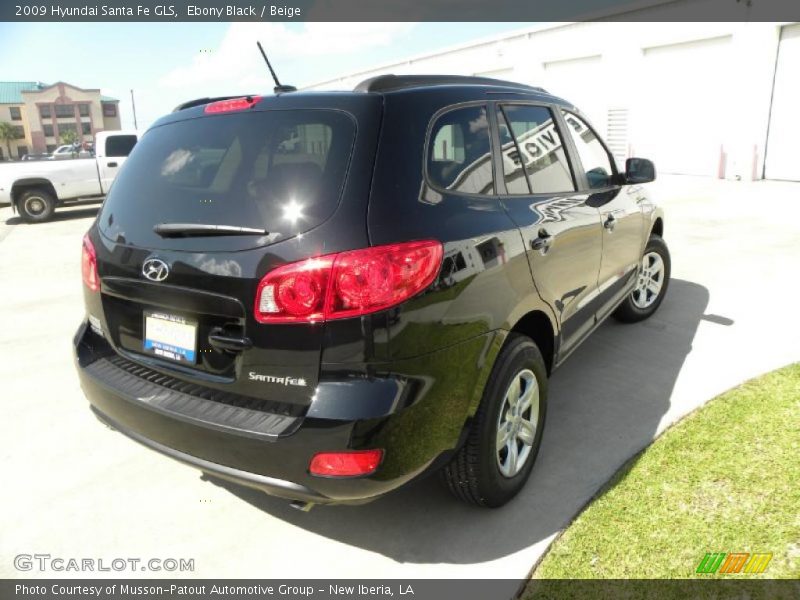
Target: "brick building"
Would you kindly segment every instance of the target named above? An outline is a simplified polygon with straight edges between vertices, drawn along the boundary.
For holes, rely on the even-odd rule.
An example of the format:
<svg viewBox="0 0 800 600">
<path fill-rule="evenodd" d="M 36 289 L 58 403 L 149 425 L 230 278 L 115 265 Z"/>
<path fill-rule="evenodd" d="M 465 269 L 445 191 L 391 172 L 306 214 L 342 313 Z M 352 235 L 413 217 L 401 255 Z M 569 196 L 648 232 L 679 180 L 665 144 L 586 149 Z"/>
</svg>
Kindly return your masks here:
<svg viewBox="0 0 800 600">
<path fill-rule="evenodd" d="M 28 153 L 52 152 L 61 143 L 61 135 L 68 131 L 75 131 L 81 141 L 91 141 L 96 133 L 106 130 L 117 130 L 121 128 L 118 100 L 102 95 L 99 89 L 84 89 L 62 82 L 49 85 L 38 82 L 0 82 L 0 121 L 10 122 L 17 129 L 17 139 L 11 142 L 11 158 L 19 158 Z M 7 148 L 4 141 L 0 146 L 0 157 L 7 159 Z"/>
</svg>

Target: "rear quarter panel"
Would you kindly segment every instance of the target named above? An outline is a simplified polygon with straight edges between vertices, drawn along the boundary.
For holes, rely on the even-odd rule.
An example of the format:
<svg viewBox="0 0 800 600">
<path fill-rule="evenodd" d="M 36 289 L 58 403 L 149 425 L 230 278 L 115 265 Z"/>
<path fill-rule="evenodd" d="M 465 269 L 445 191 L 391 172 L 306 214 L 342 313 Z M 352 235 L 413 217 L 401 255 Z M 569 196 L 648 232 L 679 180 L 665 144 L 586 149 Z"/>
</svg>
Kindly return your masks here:
<svg viewBox="0 0 800 600">
<path fill-rule="evenodd" d="M 457 194 L 430 188 L 424 179 L 425 141 L 430 121 L 440 108 L 464 101 L 463 95 L 400 93 L 385 96 L 384 115 L 367 216 L 369 238 L 372 245 L 430 239 L 442 241 L 446 263 L 435 282 L 423 293 L 395 308 L 366 317 L 326 323 L 321 376 L 335 378 L 346 374 L 359 377 L 390 376 L 400 378 L 415 390 L 408 404 L 387 423 L 362 422 L 355 435 L 366 444 L 389 449 L 381 471 L 386 476 L 421 468 L 438 455 L 456 446 L 467 422 L 479 405 L 485 384 L 509 330 L 529 311 L 538 309 L 553 317 L 535 291 L 521 235 L 497 197 Z M 456 271 L 445 267 L 457 255 L 462 266 Z"/>
<path fill-rule="evenodd" d="M 382 356 L 390 360 L 403 359 L 442 349 L 463 341 L 499 330 L 509 330 L 528 311 L 545 307 L 534 287 L 521 234 L 496 195 L 461 194 L 435 189 L 426 183 L 424 172 L 426 135 L 431 121 L 440 109 L 464 101 L 463 94 L 395 94 L 387 96 L 384 123 L 373 183 L 368 216 L 370 243 L 381 244 L 420 239 L 436 239 L 444 244 L 445 263 L 439 277 L 429 290 L 391 312 L 382 324 L 384 331 L 376 345 L 385 345 Z M 458 257 L 461 266 L 456 272 L 448 266 L 448 258 Z M 485 102 L 491 99 L 478 95 L 468 100 Z"/>
<path fill-rule="evenodd" d="M 95 159 L 91 158 L 52 161 L 32 161 L 26 164 L 7 165 L 8 171 L 1 166 L 0 177 L 1 187 L 11 190 L 15 186 L 24 185 L 28 181 L 45 180 L 53 186 L 58 199 L 62 200 L 85 196 L 100 195 L 100 186 Z"/>
</svg>

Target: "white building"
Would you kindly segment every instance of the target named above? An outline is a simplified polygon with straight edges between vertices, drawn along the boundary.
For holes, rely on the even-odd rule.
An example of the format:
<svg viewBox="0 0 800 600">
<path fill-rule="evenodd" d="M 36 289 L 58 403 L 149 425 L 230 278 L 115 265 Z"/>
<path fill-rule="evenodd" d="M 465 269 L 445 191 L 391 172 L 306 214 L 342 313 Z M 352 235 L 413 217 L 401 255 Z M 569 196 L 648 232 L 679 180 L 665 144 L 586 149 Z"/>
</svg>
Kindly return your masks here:
<svg viewBox="0 0 800 600">
<path fill-rule="evenodd" d="M 352 89 L 359 81 L 380 74 L 454 74 L 490 76 L 539 86 L 575 104 L 588 115 L 600 132 L 605 130 L 607 142 L 618 160 L 634 155 L 653 159 L 659 172 L 700 175 L 745 180 L 768 178 L 800 181 L 800 162 L 795 145 L 800 138 L 800 120 L 795 113 L 800 109 L 800 23 L 654 23 L 580 22 L 543 25 L 418 56 L 312 85 L 307 89 Z"/>
</svg>

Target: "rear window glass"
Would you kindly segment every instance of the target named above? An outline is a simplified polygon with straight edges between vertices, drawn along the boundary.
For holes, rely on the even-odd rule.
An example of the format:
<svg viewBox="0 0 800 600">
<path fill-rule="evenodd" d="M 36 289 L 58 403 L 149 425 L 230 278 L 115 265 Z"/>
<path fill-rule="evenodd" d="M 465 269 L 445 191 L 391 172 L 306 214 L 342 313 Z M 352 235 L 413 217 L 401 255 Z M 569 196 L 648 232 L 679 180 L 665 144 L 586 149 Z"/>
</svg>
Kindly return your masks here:
<svg viewBox="0 0 800 600">
<path fill-rule="evenodd" d="M 494 194 L 494 186 L 489 129 L 486 106 L 471 106 L 452 110 L 439 117 L 432 128 L 428 148 L 427 172 L 429 180 L 435 187 L 464 193 L 479 194 Z"/>
<path fill-rule="evenodd" d="M 164 242 L 152 229 L 158 223 L 194 223 L 262 228 L 269 232 L 269 239 L 231 241 L 233 245 L 259 245 L 308 230 L 322 222 L 335 210 L 344 181 L 354 139 L 355 127 L 352 119 L 344 113 L 325 110 L 282 110 L 240 113 L 191 119 L 167 124 L 148 131 L 142 138 L 118 177 L 104 205 L 100 223 L 104 233 L 113 239 L 122 234 L 128 242 L 155 247 L 176 245 Z M 197 246 L 199 241 L 186 238 L 182 246 Z"/>
<path fill-rule="evenodd" d="M 106 157 L 127 157 L 130 153 L 137 142 L 137 137 L 134 135 L 111 135 L 106 140 Z"/>
</svg>

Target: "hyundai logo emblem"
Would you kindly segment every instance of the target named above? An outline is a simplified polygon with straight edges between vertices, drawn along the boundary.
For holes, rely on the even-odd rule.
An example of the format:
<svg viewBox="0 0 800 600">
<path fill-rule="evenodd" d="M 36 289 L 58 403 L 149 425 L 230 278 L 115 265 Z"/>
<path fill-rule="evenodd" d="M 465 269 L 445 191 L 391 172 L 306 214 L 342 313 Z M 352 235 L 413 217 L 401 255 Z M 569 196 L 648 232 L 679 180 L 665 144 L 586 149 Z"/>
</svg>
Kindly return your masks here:
<svg viewBox="0 0 800 600">
<path fill-rule="evenodd" d="M 142 274 L 151 281 L 160 282 L 165 280 L 169 274 L 169 266 L 163 260 L 156 258 L 150 258 L 145 260 L 142 266 Z"/>
</svg>

